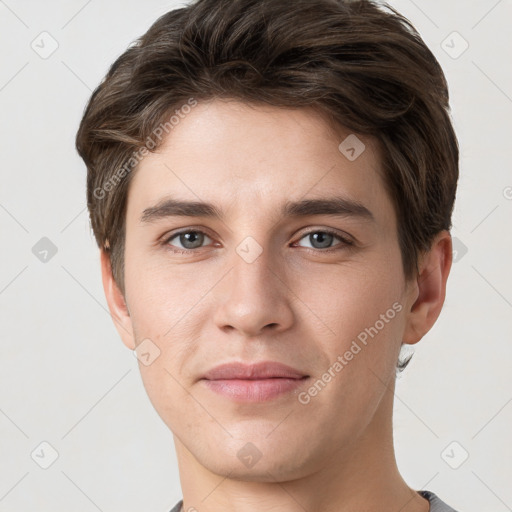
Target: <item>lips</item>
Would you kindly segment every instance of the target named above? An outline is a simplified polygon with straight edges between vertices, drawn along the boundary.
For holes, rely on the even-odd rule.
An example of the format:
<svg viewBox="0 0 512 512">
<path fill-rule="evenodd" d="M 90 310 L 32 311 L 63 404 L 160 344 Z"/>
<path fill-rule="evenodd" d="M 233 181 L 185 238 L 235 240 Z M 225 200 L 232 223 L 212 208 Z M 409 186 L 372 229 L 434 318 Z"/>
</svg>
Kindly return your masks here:
<svg viewBox="0 0 512 512">
<path fill-rule="evenodd" d="M 297 379 L 301 379 L 309 376 L 299 370 L 284 364 L 278 362 L 268 361 L 263 361 L 253 364 L 245 364 L 237 362 L 226 363 L 218 366 L 206 372 L 202 378 L 206 380 L 255 380 L 275 378 Z"/>
<path fill-rule="evenodd" d="M 296 393 L 298 388 L 302 387 L 309 377 L 301 371 L 287 365 L 270 361 L 264 361 L 249 365 L 237 362 L 223 364 L 212 369 L 204 375 L 201 381 L 209 390 L 232 401 L 240 403 L 249 403 L 266 402 L 280 398 L 288 399 L 292 392 Z"/>
</svg>

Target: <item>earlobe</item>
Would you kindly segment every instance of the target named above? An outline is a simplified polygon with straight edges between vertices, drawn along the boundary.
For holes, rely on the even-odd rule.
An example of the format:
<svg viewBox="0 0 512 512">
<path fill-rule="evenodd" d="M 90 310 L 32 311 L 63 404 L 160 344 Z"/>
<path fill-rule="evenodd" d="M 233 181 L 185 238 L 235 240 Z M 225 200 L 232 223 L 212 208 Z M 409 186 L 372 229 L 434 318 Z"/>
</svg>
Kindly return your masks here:
<svg viewBox="0 0 512 512">
<path fill-rule="evenodd" d="M 107 302 L 112 319 L 117 330 L 122 339 L 123 343 L 131 350 L 135 350 L 135 344 L 132 321 L 130 315 L 125 299 L 113 277 L 109 253 L 102 249 L 100 251 L 102 280 L 104 291 Z"/>
<path fill-rule="evenodd" d="M 421 260 L 420 270 L 415 287 L 417 291 L 417 296 L 415 300 L 410 306 L 403 338 L 403 343 L 414 344 L 420 341 L 423 337 L 432 327 L 438 318 L 445 300 L 446 285 L 452 262 L 452 242 L 450 233 L 445 230 L 438 234 L 432 244 L 431 250 L 424 254 Z"/>
</svg>

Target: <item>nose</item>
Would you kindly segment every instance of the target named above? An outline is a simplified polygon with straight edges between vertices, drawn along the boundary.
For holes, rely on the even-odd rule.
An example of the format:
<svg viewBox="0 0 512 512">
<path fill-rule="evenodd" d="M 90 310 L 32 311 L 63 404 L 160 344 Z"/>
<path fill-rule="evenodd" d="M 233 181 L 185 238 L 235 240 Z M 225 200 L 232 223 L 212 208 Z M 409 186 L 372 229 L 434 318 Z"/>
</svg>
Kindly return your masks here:
<svg viewBox="0 0 512 512">
<path fill-rule="evenodd" d="M 281 332 L 291 327 L 294 317 L 290 301 L 294 293 L 288 288 L 284 271 L 279 269 L 279 265 L 270 264 L 268 252 L 264 250 L 257 259 L 249 263 L 235 253 L 230 262 L 231 269 L 215 289 L 216 310 L 214 316 L 214 321 L 218 328 L 226 332 L 231 331 L 237 331 L 245 337 L 257 336 L 269 332 Z"/>
</svg>

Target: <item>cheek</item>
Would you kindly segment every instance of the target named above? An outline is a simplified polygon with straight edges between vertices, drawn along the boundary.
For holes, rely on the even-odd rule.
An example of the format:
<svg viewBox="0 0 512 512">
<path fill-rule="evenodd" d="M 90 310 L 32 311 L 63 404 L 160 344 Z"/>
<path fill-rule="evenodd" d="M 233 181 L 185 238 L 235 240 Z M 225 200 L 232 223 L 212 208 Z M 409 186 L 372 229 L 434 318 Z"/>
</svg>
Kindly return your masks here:
<svg viewBox="0 0 512 512">
<path fill-rule="evenodd" d="M 303 399 L 311 399 L 311 404 L 333 404 L 341 413 L 333 418 L 345 417 L 347 429 L 361 430 L 365 423 L 369 421 L 380 402 L 394 373 L 403 327 L 404 307 L 400 292 L 401 274 L 390 269 L 386 273 L 379 265 L 362 269 L 349 268 L 338 269 L 328 277 L 312 274 L 309 287 L 304 286 L 303 291 L 306 303 L 316 316 L 308 315 L 312 318 L 321 318 L 321 324 L 327 326 L 318 337 L 319 349 L 324 352 L 324 362 L 315 378 L 329 383 L 324 386 L 316 380 L 318 392 L 311 388 L 311 396 Z M 331 428 L 337 429 L 336 419 L 328 418 L 327 422 L 333 421 Z"/>
<path fill-rule="evenodd" d="M 326 332 L 326 339 L 332 340 L 332 345 L 339 349 L 343 348 L 360 334 L 365 332 L 377 323 L 378 332 L 385 337 L 389 334 L 396 334 L 400 324 L 399 305 L 392 306 L 402 300 L 401 289 L 401 274 L 390 265 L 374 263 L 368 265 L 353 261 L 338 265 L 311 267 L 311 271 L 307 272 L 307 279 L 298 280 L 290 286 L 305 305 L 303 318 L 312 318 Z"/>
<path fill-rule="evenodd" d="M 218 279 L 218 272 L 207 271 L 202 263 L 170 264 L 163 254 L 152 257 L 143 254 L 131 253 L 127 244 L 127 252 L 125 278 L 126 294 L 132 316 L 132 321 L 144 337 L 147 331 L 168 337 L 173 335 L 168 330 L 177 328 L 181 322 L 200 313 L 202 300 L 213 287 Z"/>
<path fill-rule="evenodd" d="M 375 264 L 364 268 L 354 265 L 333 268 L 328 277 L 319 273 L 309 275 L 309 286 L 303 285 L 302 296 L 314 315 L 306 314 L 315 324 L 320 317 L 318 336 L 318 350 L 323 351 L 322 366 L 315 378 L 330 382 L 325 386 L 326 392 L 318 392 L 318 402 L 333 402 L 342 411 L 350 411 L 351 421 L 368 422 L 386 390 L 386 385 L 393 376 L 403 328 L 404 308 L 400 291 L 401 273 L 392 269 Z M 317 383 L 317 389 L 323 389 L 323 384 Z"/>
<path fill-rule="evenodd" d="M 157 264 L 149 258 L 138 257 L 134 255 L 126 260 L 125 281 L 127 300 L 135 337 L 139 352 L 148 353 L 152 362 L 146 366 L 144 358 L 139 363 L 141 375 L 150 398 L 180 395 L 182 389 L 175 379 L 179 381 L 188 376 L 180 373 L 187 369 L 186 360 L 194 357 L 197 350 L 197 340 L 200 339 L 201 319 L 206 316 L 205 303 L 202 299 L 213 285 L 215 281 L 211 274 L 204 280 L 190 269 L 185 272 L 185 264 L 179 269 L 170 269 L 165 264 Z M 143 347 L 144 342 L 149 350 Z"/>
</svg>

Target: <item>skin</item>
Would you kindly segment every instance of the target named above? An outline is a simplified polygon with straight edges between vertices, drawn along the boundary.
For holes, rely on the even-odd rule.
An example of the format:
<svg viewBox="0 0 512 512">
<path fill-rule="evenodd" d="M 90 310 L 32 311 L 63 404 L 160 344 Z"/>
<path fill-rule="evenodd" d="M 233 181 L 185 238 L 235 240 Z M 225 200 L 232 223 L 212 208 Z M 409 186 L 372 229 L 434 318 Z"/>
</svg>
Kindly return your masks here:
<svg viewBox="0 0 512 512">
<path fill-rule="evenodd" d="M 350 132 L 332 127 L 320 114 L 308 108 L 291 110 L 217 100 L 198 104 L 172 131 L 158 151 L 145 157 L 132 179 L 127 204 L 125 262 L 125 297 L 114 282 L 107 253 L 101 256 L 104 288 L 110 311 L 124 344 L 132 351 L 147 337 L 161 352 L 149 366 L 139 363 L 143 384 L 154 407 L 174 436 L 185 510 L 212 511 L 348 512 L 365 511 L 428 512 L 429 502 L 408 486 L 398 471 L 393 448 L 392 417 L 396 365 L 401 343 L 416 344 L 431 328 L 440 314 L 452 260 L 451 236 L 446 230 L 438 234 L 430 251 L 421 257 L 418 277 L 405 282 L 398 242 L 395 212 L 380 175 L 380 154 L 374 140 L 360 136 L 367 149 L 354 161 L 349 161 L 337 148 Z M 310 375 L 305 391 L 351 346 L 352 341 L 397 302 L 403 307 L 307 405 L 299 402 L 296 391 L 262 403 L 239 403 L 212 392 L 199 380 L 207 370 L 227 361 L 280 361 Z M 335 192 L 359 201 L 372 211 L 376 222 L 322 215 L 299 218 L 280 218 L 281 205 L 288 200 L 329 197 Z M 203 217 L 169 217 L 141 223 L 142 212 L 168 196 L 185 200 L 213 202 L 224 211 L 224 221 Z M 250 235 L 264 251 L 250 264 L 236 252 L 237 246 Z M 354 242 L 351 248 L 335 237 L 323 245 L 306 235 L 331 228 Z M 256 464 L 248 468 L 236 455 L 250 441 L 262 455 Z M 194 245 L 171 234 L 183 228 L 199 229 L 208 235 Z M 172 253 L 173 249 L 188 250 L 188 254 Z M 324 247 L 340 249 L 326 254 Z"/>
</svg>

